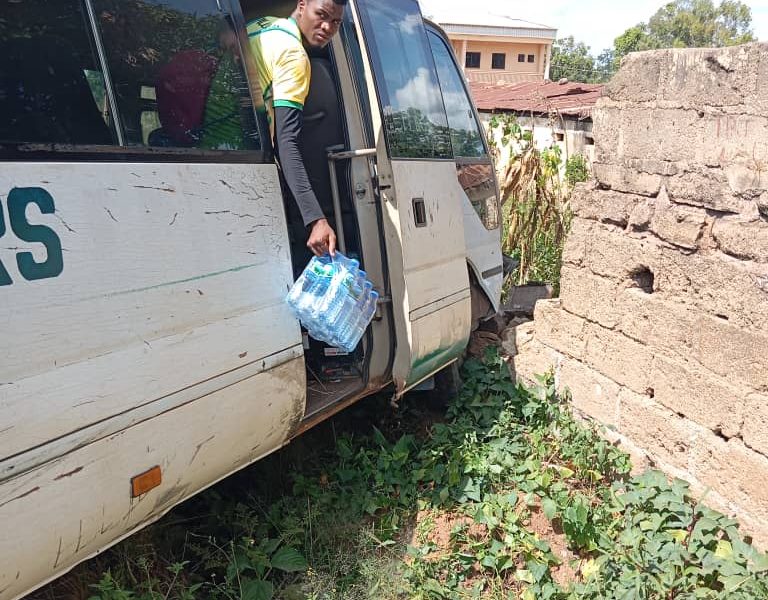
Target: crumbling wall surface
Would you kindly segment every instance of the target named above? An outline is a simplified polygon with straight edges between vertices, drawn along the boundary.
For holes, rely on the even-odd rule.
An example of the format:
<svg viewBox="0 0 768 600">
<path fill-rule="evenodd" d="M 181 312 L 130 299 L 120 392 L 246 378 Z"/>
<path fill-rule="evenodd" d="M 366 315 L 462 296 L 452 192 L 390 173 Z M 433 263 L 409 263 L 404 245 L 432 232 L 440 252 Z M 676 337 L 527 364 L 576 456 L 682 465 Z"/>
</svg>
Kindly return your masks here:
<svg viewBox="0 0 768 600">
<path fill-rule="evenodd" d="M 575 193 L 573 226 L 566 245 L 560 299 L 538 302 L 532 331 L 518 331 L 514 369 L 526 379 L 554 364 L 560 384 L 571 389 L 576 409 L 604 423 L 638 456 L 692 483 L 696 491 L 710 490 L 707 500 L 737 517 L 759 545 L 768 548 L 768 45 L 752 44 L 726 49 L 652 51 L 628 56 L 596 109 L 594 128 L 596 144 L 595 181 Z"/>
</svg>

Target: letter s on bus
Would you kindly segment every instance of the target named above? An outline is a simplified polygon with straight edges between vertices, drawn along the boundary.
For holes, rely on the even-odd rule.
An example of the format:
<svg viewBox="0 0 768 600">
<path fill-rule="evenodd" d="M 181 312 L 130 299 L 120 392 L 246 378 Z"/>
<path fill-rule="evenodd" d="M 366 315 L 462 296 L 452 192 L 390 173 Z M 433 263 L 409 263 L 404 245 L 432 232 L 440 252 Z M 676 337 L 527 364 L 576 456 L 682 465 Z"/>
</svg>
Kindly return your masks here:
<svg viewBox="0 0 768 600">
<path fill-rule="evenodd" d="M 28 281 L 57 277 L 63 272 L 63 258 L 61 242 L 57 234 L 49 227 L 42 225 L 34 225 L 27 222 L 26 209 L 31 204 L 35 204 L 42 214 L 53 214 L 55 210 L 54 200 L 47 191 L 41 188 L 15 188 L 9 193 L 7 201 L 11 229 L 20 240 L 31 243 L 41 243 L 46 247 L 47 257 L 44 262 L 36 262 L 31 252 L 21 252 L 17 254 L 17 262 L 20 274 Z M 0 237 L 5 232 L 0 219 Z M 2 278 L 2 270 L 0 270 L 0 285 L 3 285 Z"/>
</svg>

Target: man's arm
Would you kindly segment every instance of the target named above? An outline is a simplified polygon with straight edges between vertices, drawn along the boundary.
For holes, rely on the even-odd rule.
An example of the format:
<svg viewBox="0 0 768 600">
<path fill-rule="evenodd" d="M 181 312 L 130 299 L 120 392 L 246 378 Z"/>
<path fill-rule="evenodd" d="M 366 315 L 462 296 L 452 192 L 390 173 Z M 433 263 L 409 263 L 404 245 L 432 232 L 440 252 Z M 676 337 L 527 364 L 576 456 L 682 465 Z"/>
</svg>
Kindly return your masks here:
<svg viewBox="0 0 768 600">
<path fill-rule="evenodd" d="M 328 223 L 312 188 L 298 145 L 298 140 L 303 122 L 303 112 L 297 108 L 278 106 L 275 110 L 275 134 L 281 169 L 300 211 L 305 225 L 311 228 L 307 245 L 317 256 L 327 252 L 335 254 L 336 238 L 335 233 Z"/>
</svg>

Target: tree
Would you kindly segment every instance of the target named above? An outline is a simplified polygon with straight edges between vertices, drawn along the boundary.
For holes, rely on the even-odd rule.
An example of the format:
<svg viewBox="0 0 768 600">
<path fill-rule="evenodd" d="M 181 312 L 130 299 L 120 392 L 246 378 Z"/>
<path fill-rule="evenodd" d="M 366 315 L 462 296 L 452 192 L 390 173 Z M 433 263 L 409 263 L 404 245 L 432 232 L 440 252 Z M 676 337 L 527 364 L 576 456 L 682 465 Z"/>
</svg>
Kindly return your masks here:
<svg viewBox="0 0 768 600">
<path fill-rule="evenodd" d="M 587 82 L 593 82 L 597 80 L 598 76 L 595 69 L 595 59 L 590 53 L 590 48 L 582 42 L 576 42 L 573 36 L 556 40 L 553 45 L 550 72 L 550 80 L 557 81 L 564 78 L 572 81 Z"/>
<path fill-rule="evenodd" d="M 641 23 L 628 29 L 615 39 L 614 46 L 614 65 L 617 66 L 623 56 L 634 51 L 663 48 L 704 47 L 725 47 L 753 41 L 751 8 L 738 0 L 723 0 L 716 6 L 712 0 L 674 0 L 661 8 L 649 19 L 648 23 Z"/>
</svg>

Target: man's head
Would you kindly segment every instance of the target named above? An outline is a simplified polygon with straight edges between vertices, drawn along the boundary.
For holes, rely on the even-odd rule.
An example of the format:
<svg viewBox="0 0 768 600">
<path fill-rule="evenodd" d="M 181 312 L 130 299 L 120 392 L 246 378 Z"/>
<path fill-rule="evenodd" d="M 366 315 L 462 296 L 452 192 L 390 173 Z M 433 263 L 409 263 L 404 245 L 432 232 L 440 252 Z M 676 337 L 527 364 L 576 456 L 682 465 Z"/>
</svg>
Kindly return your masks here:
<svg viewBox="0 0 768 600">
<path fill-rule="evenodd" d="M 299 0 L 293 15 L 304 37 L 309 45 L 316 47 L 323 47 L 327 45 L 340 27 L 347 0 Z"/>
</svg>

